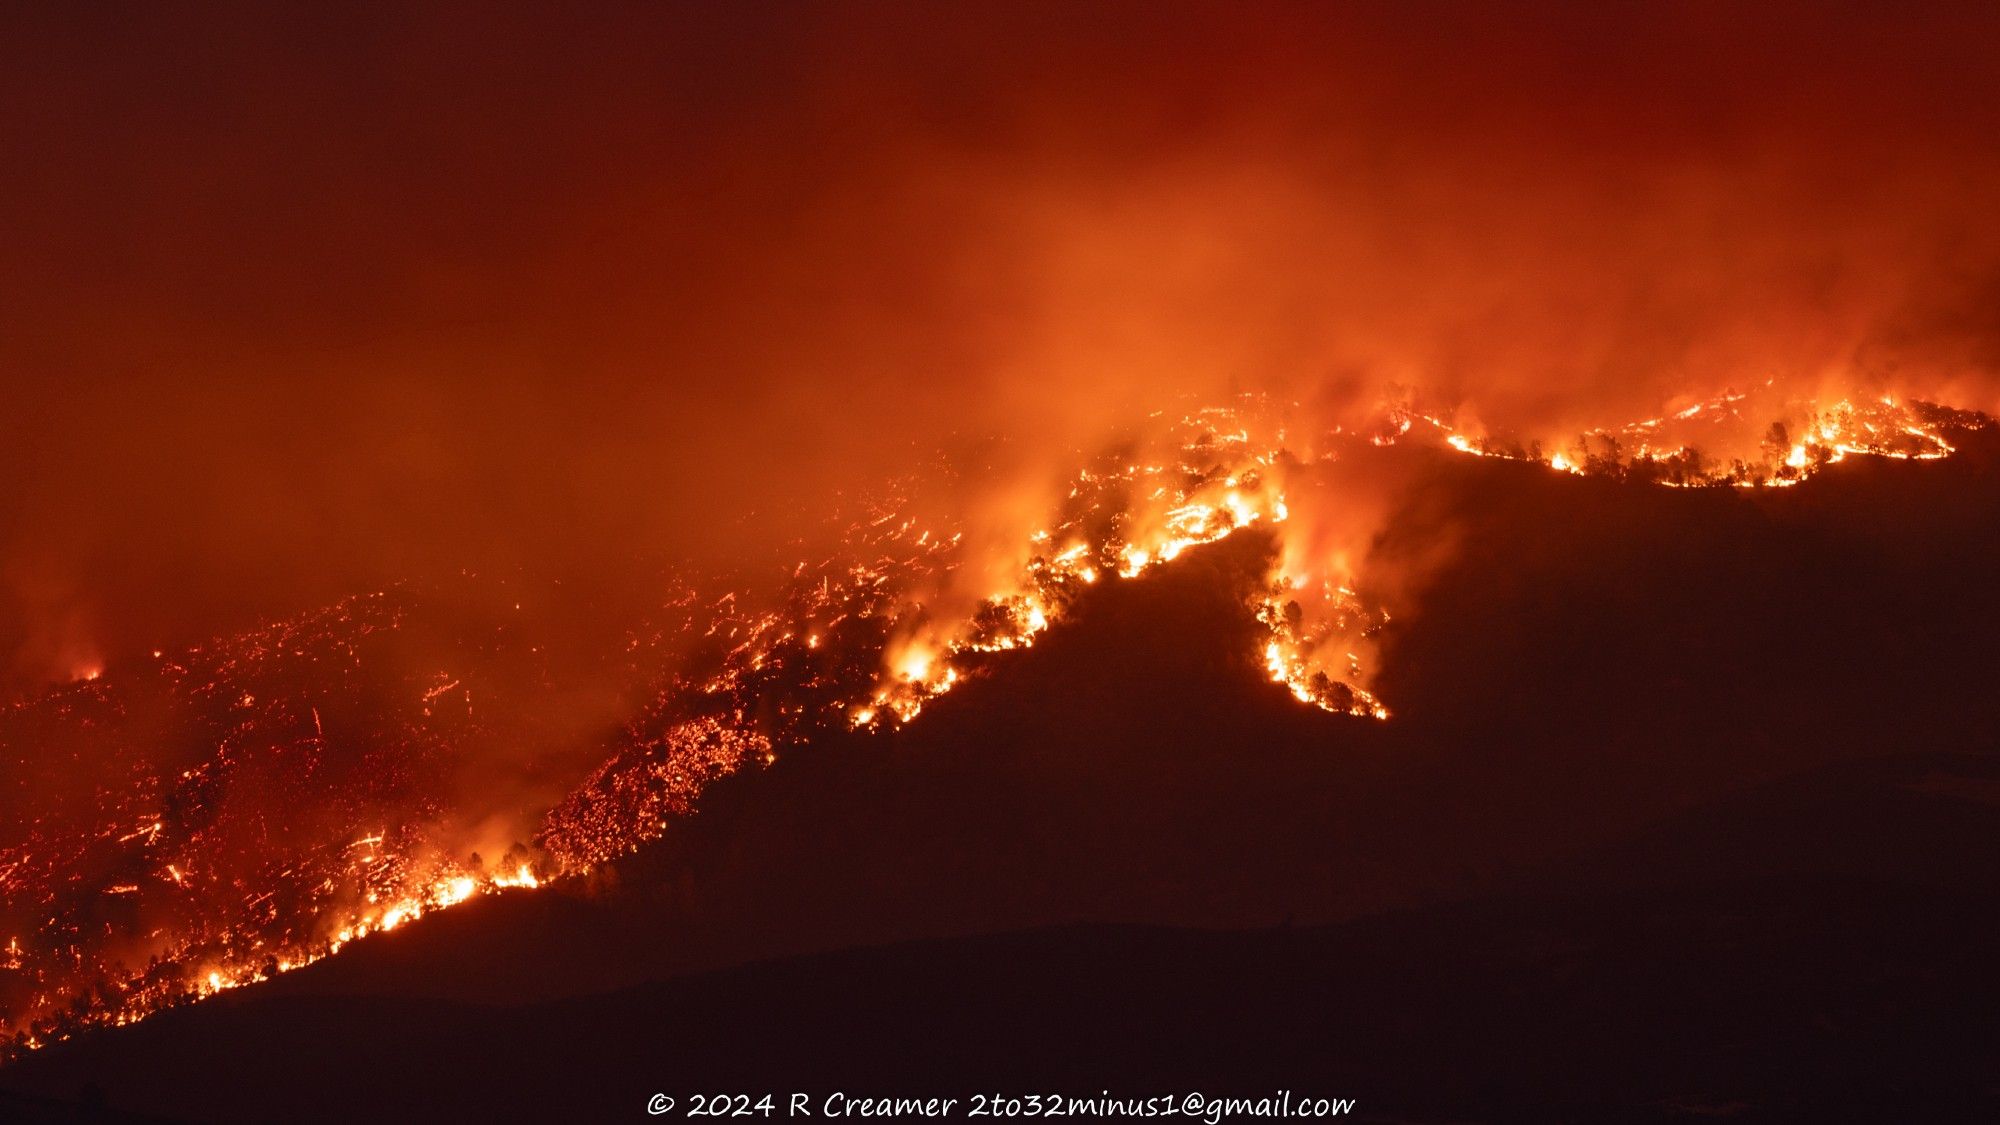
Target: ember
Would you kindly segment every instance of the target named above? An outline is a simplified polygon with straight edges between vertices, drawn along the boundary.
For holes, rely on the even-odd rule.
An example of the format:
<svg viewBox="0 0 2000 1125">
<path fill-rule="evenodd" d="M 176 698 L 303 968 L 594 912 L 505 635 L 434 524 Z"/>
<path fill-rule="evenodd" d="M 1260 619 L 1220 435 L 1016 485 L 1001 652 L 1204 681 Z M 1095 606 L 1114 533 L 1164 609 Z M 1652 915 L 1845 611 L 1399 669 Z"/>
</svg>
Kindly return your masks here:
<svg viewBox="0 0 2000 1125">
<path fill-rule="evenodd" d="M 4 889 L 6 1026 L 15 1049 L 34 1048 L 87 1026 L 120 1023 L 300 967 L 440 909 L 586 871 L 662 835 L 716 777 L 769 763 L 835 729 L 882 730 L 917 719 L 926 705 L 1057 626 L 1081 592 L 1111 574 L 1130 580 L 1246 528 L 1266 529 L 1281 546 L 1303 500 L 1293 484 L 1364 448 L 1423 441 L 1471 455 L 1537 462 L 1558 471 L 1679 487 L 1789 487 L 1850 456 L 1940 459 L 1984 416 L 1894 399 L 1787 406 L 1752 415 L 1753 396 L 1726 393 L 1644 421 L 1551 441 L 1456 430 L 1448 416 L 1393 405 L 1363 434 L 1298 427 L 1294 408 L 1252 397 L 1191 413 L 1127 454 L 1085 461 L 991 587 L 965 593 L 952 586 L 966 561 L 966 529 L 923 520 L 904 491 L 888 490 L 843 528 L 841 553 L 796 563 L 776 590 L 713 589 L 692 580 L 666 601 L 663 620 L 632 633 L 621 670 L 651 701 L 612 738 L 606 754 L 532 830 L 533 840 L 492 865 L 472 854 L 459 827 L 489 810 L 451 808 L 450 772 L 522 720 L 511 712 L 488 718 L 510 695 L 457 668 L 405 671 L 397 641 L 422 625 L 423 596 L 412 588 L 368 594 L 263 629 L 51 690 L 0 712 L 0 743 L 24 791 L 79 763 L 124 780 L 18 827 L 0 846 L 0 889 Z M 1254 660 L 1301 703 L 1344 715 L 1386 720 L 1390 709 L 1370 692 L 1369 641 L 1389 619 L 1351 562 L 1282 549 L 1251 611 L 1266 635 Z"/>
</svg>

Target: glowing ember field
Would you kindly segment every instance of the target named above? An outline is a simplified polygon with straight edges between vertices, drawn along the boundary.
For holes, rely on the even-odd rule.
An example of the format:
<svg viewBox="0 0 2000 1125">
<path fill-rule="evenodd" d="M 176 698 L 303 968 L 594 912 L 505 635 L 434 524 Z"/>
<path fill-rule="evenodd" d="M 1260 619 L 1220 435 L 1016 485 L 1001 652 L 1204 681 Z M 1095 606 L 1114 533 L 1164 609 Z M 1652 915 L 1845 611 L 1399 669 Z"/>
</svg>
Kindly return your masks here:
<svg viewBox="0 0 2000 1125">
<path fill-rule="evenodd" d="M 1302 703 L 1356 718 L 1389 719 L 1394 702 L 1370 693 L 1374 638 L 1389 616 L 1367 593 L 1366 542 L 1325 534 L 1340 494 L 1316 486 L 1325 468 L 1378 446 L 1414 443 L 1647 486 L 1746 488 L 1791 486 L 1850 456 L 1941 459 L 1986 417 L 1882 395 L 1807 405 L 1768 402 L 1768 390 L 1678 403 L 1653 419 L 1556 438 L 1495 434 L 1407 404 L 1385 408 L 1361 425 L 1305 425 L 1296 409 L 1255 399 L 1191 412 L 1108 455 L 1084 459 L 1013 536 L 968 538 L 973 521 L 925 515 L 917 484 L 885 490 L 838 528 L 838 550 L 792 563 L 777 583 L 742 584 L 689 575 L 672 581 L 656 613 L 583 674 L 560 664 L 528 630 L 440 610 L 438 592 L 405 586 L 362 596 L 248 633 L 85 677 L 0 711 L 0 752 L 21 805 L 40 812 L 0 837 L 0 1009 L 14 1050 L 33 1048 L 95 1024 L 121 1023 L 303 965 L 439 909 L 580 874 L 658 837 L 720 775 L 769 762 L 833 729 L 881 730 L 917 719 L 926 703 L 1060 624 L 1073 601 L 1094 584 L 1130 579 L 1246 527 L 1267 530 L 1278 547 L 1254 614 L 1266 634 L 1253 658 Z M 465 780 L 492 760 L 535 761 L 539 748 L 581 736 L 537 723 L 542 707 L 580 677 L 644 704 L 585 738 L 596 768 L 562 779 L 559 801 L 468 808 Z"/>
</svg>

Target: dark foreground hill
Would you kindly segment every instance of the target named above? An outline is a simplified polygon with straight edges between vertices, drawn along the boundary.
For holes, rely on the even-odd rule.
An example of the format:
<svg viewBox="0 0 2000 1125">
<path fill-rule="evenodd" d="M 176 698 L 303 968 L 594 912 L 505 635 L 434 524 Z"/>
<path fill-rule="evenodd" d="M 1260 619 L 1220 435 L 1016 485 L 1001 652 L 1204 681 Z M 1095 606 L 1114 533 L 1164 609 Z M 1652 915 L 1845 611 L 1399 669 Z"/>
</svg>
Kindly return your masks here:
<svg viewBox="0 0 2000 1125">
<path fill-rule="evenodd" d="M 840 739 L 714 787 L 697 817 L 586 886 L 483 900 L 378 938 L 273 983 L 40 1053 L 0 1072 L 0 1085 L 66 1099 L 93 1082 L 109 1105 L 200 1120 L 633 1119 L 649 1093 L 835 1090 L 886 1094 L 1248 1092 L 1274 1088 L 1353 1098 L 1380 1119 L 1772 1117 L 1971 1113 L 1997 1098 L 1994 893 L 2000 870 L 2000 761 L 1993 757 L 2000 627 L 2000 478 L 1985 448 L 1937 465 L 1854 464 L 1779 496 L 1635 489 L 1512 465 L 1439 463 L 1381 542 L 1380 559 L 1418 576 L 1415 608 L 1383 640 L 1388 724 L 1304 710 L 1258 675 L 1243 588 L 1265 545 L 1241 536 L 1136 582 L 1109 584 L 1036 648 L 943 700 L 894 737 Z"/>
<path fill-rule="evenodd" d="M 1177 1091 L 1243 1096 L 1287 1087 L 1303 1095 L 1353 1097 L 1374 1120 L 1667 1120 L 1719 1116 L 1742 1120 L 1990 1113 L 1998 1105 L 1991 1048 L 2000 1040 L 2000 987 L 1982 901 L 1852 880 L 1749 881 L 1653 894 L 1481 901 L 1323 928 L 1219 932 L 1091 925 L 878 947 L 769 962 L 586 998 L 510 1007 L 374 998 L 317 997 L 216 1004 L 168 1013 L 111 1042 L 37 1061 L 23 1072 L 36 1087 L 94 1080 L 112 1099 L 200 1119 L 257 1121 L 637 1119 L 651 1094 L 788 1093 L 966 1097 L 979 1092 L 1149 1095 Z"/>
</svg>

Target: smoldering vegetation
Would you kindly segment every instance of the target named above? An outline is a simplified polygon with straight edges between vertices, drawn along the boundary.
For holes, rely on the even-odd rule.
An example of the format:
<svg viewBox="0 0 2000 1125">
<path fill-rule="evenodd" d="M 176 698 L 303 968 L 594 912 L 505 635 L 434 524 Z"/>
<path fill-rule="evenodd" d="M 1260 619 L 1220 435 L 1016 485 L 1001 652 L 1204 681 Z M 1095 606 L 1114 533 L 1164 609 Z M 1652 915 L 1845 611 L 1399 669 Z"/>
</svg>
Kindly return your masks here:
<svg viewBox="0 0 2000 1125">
<path fill-rule="evenodd" d="M 1032 540 L 1094 455 L 1141 465 L 1187 409 L 1249 397 L 1290 406 L 1298 452 L 1377 431 L 1387 408 L 1424 410 L 1513 450 L 1680 413 L 1726 392 L 1758 390 L 1779 417 L 1742 416 L 1731 440 L 1755 448 L 1812 404 L 1888 398 L 1994 408 L 2000 235 L 1990 15 L 1684 5 L 1615 13 L 1456 6 L 951 10 L 526 13 L 363 11 L 292 23 L 261 12 L 13 14 L 0 140 L 28 156 L 1 173 L 0 218 L 19 234 L 0 270 L 7 386 L 0 401 L 0 680 L 7 694 L 75 723 L 13 740 L 18 837 L 55 874 L 36 826 L 138 774 L 170 780 L 238 747 L 257 762 L 212 809 L 247 850 L 215 873 L 234 895 L 268 846 L 366 836 L 373 820 L 415 820 L 451 840 L 451 864 L 511 848 L 594 762 L 649 756 L 692 654 L 773 675 L 711 626 L 719 589 L 806 590 L 798 576 L 841 553 L 855 513 L 885 489 L 963 540 L 914 595 L 936 619 L 971 613 L 1038 555 Z M 1466 615 L 1431 589 L 1485 530 L 1480 516 L 1393 460 L 1347 460 L 1315 475 L 1274 558 L 1331 589 L 1352 579 L 1399 618 Z M 334 683 L 286 625 L 420 590 L 422 624 L 371 657 L 368 681 Z M 188 669 L 183 656 L 275 645 L 297 697 L 277 709 L 250 666 Z M 323 770 L 327 717 L 372 733 Z M 114 908 L 107 932 L 158 932 L 162 915 Z M 115 858 L 83 857 L 94 881 L 128 887 Z M 1356 644 L 1398 680 L 1392 644 Z M 883 632 L 862 649 L 872 659 L 907 637 Z M 881 575 L 871 556 L 826 573 Z"/>
</svg>

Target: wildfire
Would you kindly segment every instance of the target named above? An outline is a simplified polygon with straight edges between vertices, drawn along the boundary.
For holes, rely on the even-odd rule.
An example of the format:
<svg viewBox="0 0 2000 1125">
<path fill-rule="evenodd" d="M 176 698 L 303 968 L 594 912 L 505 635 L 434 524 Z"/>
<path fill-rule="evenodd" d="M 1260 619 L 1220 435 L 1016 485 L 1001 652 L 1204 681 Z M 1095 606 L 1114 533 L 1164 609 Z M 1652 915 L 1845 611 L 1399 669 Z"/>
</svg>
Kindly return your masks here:
<svg viewBox="0 0 2000 1125">
<path fill-rule="evenodd" d="M 1361 434 L 1308 434 L 1314 453 L 1294 438 L 1286 407 L 1254 399 L 1191 413 L 1131 450 L 1082 462 L 1009 558 L 984 589 L 963 590 L 965 529 L 923 521 L 902 490 L 891 489 L 844 526 L 836 553 L 793 563 L 775 590 L 719 589 L 695 580 L 673 590 L 659 624 L 632 635 L 621 667 L 650 701 L 607 743 L 602 761 L 547 813 L 527 844 L 489 866 L 448 832 L 443 782 L 451 766 L 519 724 L 483 715 L 508 697 L 460 667 L 412 674 L 386 652 L 417 614 L 412 591 L 373 593 L 254 632 L 64 686 L 0 712 L 0 748 L 25 779 L 60 790 L 60 775 L 32 776 L 30 765 L 90 759 L 124 772 L 133 783 L 98 791 L 81 818 L 39 818 L 0 839 L 0 919 L 12 934 L 0 970 L 0 1008 L 16 1048 L 34 1047 L 93 1024 L 116 1024 L 301 967 L 439 910 L 586 871 L 662 835 L 714 779 L 776 758 L 833 730 L 888 730 L 1061 624 L 1083 592 L 1111 577 L 1135 579 L 1251 527 L 1286 543 L 1307 476 L 1351 450 L 1425 440 L 1465 454 L 1540 463 L 1555 471 L 1680 487 L 1787 487 L 1853 455 L 1925 460 L 1949 456 L 1958 434 L 1987 425 L 1983 416 L 1890 399 L 1781 408 L 1756 417 L 1754 395 L 1732 393 L 1679 406 L 1652 419 L 1557 440 L 1507 438 L 1397 405 Z M 1371 643 L 1389 619 L 1343 559 L 1283 550 L 1249 609 L 1263 631 L 1259 651 L 1243 655 L 1300 702 L 1338 714 L 1387 720 L 1390 710 L 1368 690 Z M 161 749 L 133 744 L 131 714 L 169 714 L 179 742 Z"/>
<path fill-rule="evenodd" d="M 1845 398 L 1828 404 L 1796 403 L 1757 404 L 1762 395 L 1729 392 L 1666 414 L 1614 428 L 1593 429 L 1566 439 L 1519 441 L 1461 432 L 1443 417 L 1400 411 L 1399 436 L 1419 421 L 1438 431 L 1449 446 L 1467 454 L 1539 462 L 1563 472 L 1606 476 L 1677 487 L 1789 487 L 1799 484 L 1815 471 L 1857 455 L 1909 460 L 1939 460 L 1956 451 L 1949 434 L 1982 428 L 1989 422 L 1983 415 L 1887 396 L 1863 402 Z"/>
</svg>

